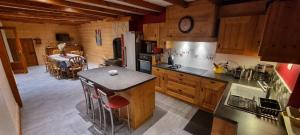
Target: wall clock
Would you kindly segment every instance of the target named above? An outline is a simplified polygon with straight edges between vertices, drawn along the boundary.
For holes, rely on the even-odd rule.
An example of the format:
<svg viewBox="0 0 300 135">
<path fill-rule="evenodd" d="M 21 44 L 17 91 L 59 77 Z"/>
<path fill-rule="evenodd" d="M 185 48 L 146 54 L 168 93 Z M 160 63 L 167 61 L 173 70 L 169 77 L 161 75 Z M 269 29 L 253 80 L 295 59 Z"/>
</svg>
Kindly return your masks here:
<svg viewBox="0 0 300 135">
<path fill-rule="evenodd" d="M 179 30 L 183 33 L 188 33 L 193 29 L 194 25 L 194 21 L 192 17 L 190 16 L 186 16 L 182 17 L 179 21 L 178 26 Z"/>
</svg>

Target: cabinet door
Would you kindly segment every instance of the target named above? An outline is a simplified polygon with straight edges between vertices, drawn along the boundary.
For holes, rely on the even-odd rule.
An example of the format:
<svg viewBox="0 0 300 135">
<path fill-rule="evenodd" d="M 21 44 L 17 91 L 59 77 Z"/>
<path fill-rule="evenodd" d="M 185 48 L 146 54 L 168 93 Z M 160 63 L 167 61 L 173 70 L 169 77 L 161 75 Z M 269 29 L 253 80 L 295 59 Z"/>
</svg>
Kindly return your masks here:
<svg viewBox="0 0 300 135">
<path fill-rule="evenodd" d="M 157 41 L 159 41 L 159 23 L 153 23 L 151 24 L 144 24 L 143 26 L 144 40 Z"/>
<path fill-rule="evenodd" d="M 202 103 L 202 107 L 203 107 L 211 111 L 214 111 L 215 107 L 217 104 L 219 100 L 220 96 L 220 92 L 213 89 L 207 88 L 202 88 L 203 99 Z"/>
<path fill-rule="evenodd" d="M 165 48 L 165 45 L 167 33 L 167 29 L 165 23 L 160 23 L 159 26 L 159 35 L 158 48 Z"/>
<path fill-rule="evenodd" d="M 221 53 L 232 54 L 254 55 L 257 55 L 260 43 L 257 38 L 257 28 L 260 16 L 244 16 L 240 17 L 222 17 L 221 19 L 219 32 L 218 41 L 217 52 Z"/>
<path fill-rule="evenodd" d="M 300 22 L 299 20 L 300 16 L 299 12 L 300 12 L 300 0 L 286 0 L 284 1 L 275 1 L 271 3 L 267 13 L 267 17 L 266 22 L 263 39 L 259 54 L 261 56 L 261 60 L 270 61 L 282 62 L 289 63 L 300 63 L 300 54 L 299 56 L 300 48 L 300 40 L 299 36 L 300 30 Z"/>
<path fill-rule="evenodd" d="M 152 72 L 152 74 L 156 76 L 157 77 L 155 81 L 155 89 L 160 92 L 163 92 L 164 94 L 164 88 L 163 90 L 164 84 L 164 71 L 161 69 L 153 67 Z"/>
</svg>

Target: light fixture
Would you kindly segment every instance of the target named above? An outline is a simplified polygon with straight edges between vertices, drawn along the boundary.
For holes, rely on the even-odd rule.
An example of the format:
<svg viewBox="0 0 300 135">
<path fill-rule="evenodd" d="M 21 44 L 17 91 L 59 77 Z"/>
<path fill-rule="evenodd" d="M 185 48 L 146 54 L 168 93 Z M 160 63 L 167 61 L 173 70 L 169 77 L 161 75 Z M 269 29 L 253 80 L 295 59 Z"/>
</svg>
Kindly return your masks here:
<svg viewBox="0 0 300 135">
<path fill-rule="evenodd" d="M 288 67 L 288 71 L 289 69 L 290 71 L 293 66 L 293 64 L 288 64 L 287 69 Z"/>
</svg>

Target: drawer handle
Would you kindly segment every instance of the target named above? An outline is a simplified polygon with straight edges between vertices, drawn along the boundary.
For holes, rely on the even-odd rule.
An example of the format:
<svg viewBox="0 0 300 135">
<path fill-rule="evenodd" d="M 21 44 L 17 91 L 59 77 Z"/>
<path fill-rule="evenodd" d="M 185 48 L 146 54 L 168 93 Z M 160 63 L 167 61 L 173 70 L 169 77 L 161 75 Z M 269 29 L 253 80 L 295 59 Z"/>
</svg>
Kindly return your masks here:
<svg viewBox="0 0 300 135">
<path fill-rule="evenodd" d="M 217 82 L 211 81 L 212 84 L 215 84 Z"/>
<path fill-rule="evenodd" d="M 178 74 L 181 76 L 183 76 L 183 74 Z"/>
<path fill-rule="evenodd" d="M 178 79 L 181 81 L 182 81 L 182 79 Z"/>
</svg>

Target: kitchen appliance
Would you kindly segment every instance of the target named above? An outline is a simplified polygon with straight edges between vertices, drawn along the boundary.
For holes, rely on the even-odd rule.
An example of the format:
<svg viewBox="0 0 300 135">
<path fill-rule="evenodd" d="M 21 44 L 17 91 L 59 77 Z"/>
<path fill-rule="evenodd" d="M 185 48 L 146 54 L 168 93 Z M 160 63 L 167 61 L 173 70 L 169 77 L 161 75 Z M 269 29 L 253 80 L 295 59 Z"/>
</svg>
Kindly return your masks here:
<svg viewBox="0 0 300 135">
<path fill-rule="evenodd" d="M 174 56 L 170 55 L 168 57 L 168 65 L 174 65 Z"/>
<path fill-rule="evenodd" d="M 157 47 L 157 42 L 155 41 L 149 41 L 145 40 L 144 42 L 143 40 L 143 43 L 141 47 L 141 52 L 144 53 L 153 54 L 157 54 L 162 53 L 162 49 Z"/>
<path fill-rule="evenodd" d="M 240 79 L 243 71 L 243 68 L 242 67 L 238 67 L 234 70 L 233 77 L 236 79 Z"/>
<path fill-rule="evenodd" d="M 141 72 L 147 73 L 151 74 L 152 70 L 152 55 L 143 53 L 140 53 L 138 59 L 138 66 L 137 70 Z"/>
<path fill-rule="evenodd" d="M 122 35 L 122 62 L 123 66 L 129 69 L 136 70 L 137 70 L 138 66 L 137 61 L 138 55 L 140 52 L 143 37 L 142 33 L 138 32 L 127 32 L 123 34 Z"/>
</svg>

